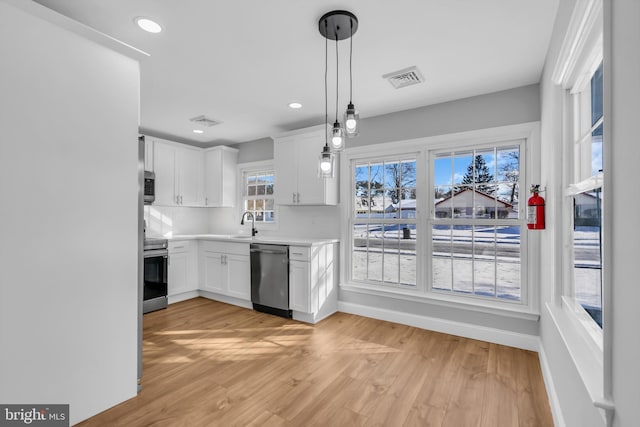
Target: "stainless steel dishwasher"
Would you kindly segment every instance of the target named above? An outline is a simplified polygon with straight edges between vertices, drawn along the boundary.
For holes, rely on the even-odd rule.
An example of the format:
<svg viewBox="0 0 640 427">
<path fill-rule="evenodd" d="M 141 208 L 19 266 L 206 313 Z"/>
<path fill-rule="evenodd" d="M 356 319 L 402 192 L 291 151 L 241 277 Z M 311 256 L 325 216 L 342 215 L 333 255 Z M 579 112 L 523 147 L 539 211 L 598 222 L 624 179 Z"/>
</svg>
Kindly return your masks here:
<svg viewBox="0 0 640 427">
<path fill-rule="evenodd" d="M 292 313 L 289 307 L 289 265 L 288 246 L 271 244 L 253 243 L 250 246 L 251 280 L 251 300 L 255 310 L 288 318 L 292 318 Z"/>
</svg>

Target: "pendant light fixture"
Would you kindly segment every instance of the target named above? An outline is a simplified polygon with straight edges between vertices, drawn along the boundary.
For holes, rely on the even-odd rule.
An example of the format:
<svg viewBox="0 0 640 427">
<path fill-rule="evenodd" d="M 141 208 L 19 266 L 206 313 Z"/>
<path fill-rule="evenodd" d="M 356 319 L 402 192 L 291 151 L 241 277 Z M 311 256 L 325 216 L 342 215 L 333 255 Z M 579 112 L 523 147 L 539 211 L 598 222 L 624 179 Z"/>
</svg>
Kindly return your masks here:
<svg viewBox="0 0 640 427">
<path fill-rule="evenodd" d="M 330 166 L 333 171 L 334 158 L 328 156 L 334 152 L 343 150 L 345 145 L 345 131 L 338 119 L 339 89 L 338 80 L 339 69 L 338 56 L 338 41 L 350 38 L 357 32 L 358 21 L 355 15 L 347 11 L 340 10 L 336 10 L 327 13 L 320 18 L 318 27 L 321 34 L 325 39 L 325 127 L 328 128 L 327 89 L 327 82 L 328 40 L 335 40 L 336 44 L 336 99 L 335 120 L 331 132 L 331 146 L 329 147 L 327 135 L 325 131 L 325 146 L 320 156 L 319 172 Z M 345 122 L 349 119 L 348 133 L 350 129 L 353 137 L 355 135 L 354 130 L 357 134 L 357 123 L 354 125 L 353 119 L 357 120 L 357 113 L 351 99 L 351 91 L 352 79 L 351 68 L 352 44 L 351 42 L 350 53 L 350 99 L 345 118 Z M 328 176 L 324 172 L 322 176 Z"/>
<path fill-rule="evenodd" d="M 347 137 L 350 138 L 357 136 L 359 132 L 359 114 L 352 101 L 352 84 L 353 80 L 352 73 L 353 41 L 353 33 L 355 32 L 353 20 L 350 23 L 350 42 L 349 65 L 349 72 L 350 82 L 349 87 L 350 92 L 349 103 L 345 112 L 344 118 L 345 126 L 345 132 Z M 355 23 L 357 27 L 357 19 Z"/>
<path fill-rule="evenodd" d="M 328 142 L 327 127 L 328 129 L 328 110 L 327 81 L 328 67 L 327 63 L 328 41 L 328 37 L 325 40 L 325 63 L 324 84 L 325 106 L 325 144 L 321 153 L 320 152 L 318 167 L 318 176 L 322 178 L 333 178 L 335 169 L 334 164 L 335 155 L 331 151 Z M 325 21 L 325 26 L 328 25 Z"/>
</svg>

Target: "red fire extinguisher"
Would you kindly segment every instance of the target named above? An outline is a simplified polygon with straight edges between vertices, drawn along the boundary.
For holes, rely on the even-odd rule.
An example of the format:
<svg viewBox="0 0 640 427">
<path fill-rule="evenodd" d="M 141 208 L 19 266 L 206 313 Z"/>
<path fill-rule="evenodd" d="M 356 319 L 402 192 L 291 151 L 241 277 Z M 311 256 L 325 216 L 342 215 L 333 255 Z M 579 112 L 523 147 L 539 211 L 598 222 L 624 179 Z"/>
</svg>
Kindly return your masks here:
<svg viewBox="0 0 640 427">
<path fill-rule="evenodd" d="M 527 225 L 528 229 L 533 229 L 537 230 L 541 229 L 545 229 L 545 213 L 544 209 L 545 203 L 545 199 L 539 196 L 540 189 L 540 185 L 532 185 L 530 190 L 533 195 L 528 200 L 527 205 L 528 209 L 527 214 Z"/>
</svg>

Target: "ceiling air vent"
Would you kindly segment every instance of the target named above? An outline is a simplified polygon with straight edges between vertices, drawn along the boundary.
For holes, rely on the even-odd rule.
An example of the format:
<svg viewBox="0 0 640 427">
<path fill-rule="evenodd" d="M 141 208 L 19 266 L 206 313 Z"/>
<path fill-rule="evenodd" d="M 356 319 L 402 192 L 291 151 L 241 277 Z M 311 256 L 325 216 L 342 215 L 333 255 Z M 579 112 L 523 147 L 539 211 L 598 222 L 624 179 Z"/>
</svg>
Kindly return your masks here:
<svg viewBox="0 0 640 427">
<path fill-rule="evenodd" d="M 381 77 L 388 80 L 392 86 L 396 89 L 424 82 L 424 78 L 418 69 L 414 66 L 397 71 L 386 74 Z"/>
<path fill-rule="evenodd" d="M 220 124 L 221 122 L 211 119 L 203 115 L 202 115 L 189 119 L 192 122 L 200 125 L 206 127 L 211 127 Z"/>
</svg>

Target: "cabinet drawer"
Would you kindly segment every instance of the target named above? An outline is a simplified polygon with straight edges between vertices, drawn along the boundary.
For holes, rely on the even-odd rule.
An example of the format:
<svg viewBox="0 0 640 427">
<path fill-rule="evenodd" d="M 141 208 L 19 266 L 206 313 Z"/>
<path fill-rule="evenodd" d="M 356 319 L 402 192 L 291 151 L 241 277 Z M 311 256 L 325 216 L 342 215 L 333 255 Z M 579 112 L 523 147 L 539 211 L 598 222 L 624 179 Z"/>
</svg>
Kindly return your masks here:
<svg viewBox="0 0 640 427">
<path fill-rule="evenodd" d="M 213 252 L 229 254 L 242 255 L 249 255 L 250 251 L 249 243 L 235 243 L 220 241 L 202 241 L 201 246 L 202 250 L 208 252 Z"/>
<path fill-rule="evenodd" d="M 310 247 L 294 246 L 289 246 L 289 257 L 291 260 L 310 261 Z"/>
<path fill-rule="evenodd" d="M 168 249 L 170 253 L 185 252 L 189 251 L 193 242 L 188 240 L 184 240 L 174 241 L 170 240 L 168 243 Z"/>
</svg>

